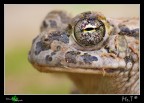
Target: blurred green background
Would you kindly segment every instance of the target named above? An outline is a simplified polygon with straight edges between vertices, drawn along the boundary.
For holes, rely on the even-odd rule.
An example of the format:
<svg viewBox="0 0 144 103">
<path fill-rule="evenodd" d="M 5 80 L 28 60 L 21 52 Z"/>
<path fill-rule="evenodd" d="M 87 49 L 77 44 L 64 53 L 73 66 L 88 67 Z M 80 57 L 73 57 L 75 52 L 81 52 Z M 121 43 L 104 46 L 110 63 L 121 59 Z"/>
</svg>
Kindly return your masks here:
<svg viewBox="0 0 144 103">
<path fill-rule="evenodd" d="M 4 7 L 4 25 L 5 57 L 5 84 L 4 93 L 7 94 L 66 94 L 70 93 L 71 87 L 72 87 L 72 83 L 66 76 L 62 74 L 42 73 L 39 72 L 35 69 L 32 66 L 28 61 L 28 52 L 30 49 L 32 41 L 34 37 L 39 34 L 40 25 L 42 21 L 45 17 L 48 12 L 52 10 L 64 10 L 71 14 L 73 16 L 74 16 L 79 13 L 86 11 L 99 11 L 103 13 L 106 17 L 111 17 L 115 18 L 122 17 L 139 17 L 140 13 L 139 10 L 140 5 L 136 4 L 120 4 L 111 5 L 97 4 L 92 4 L 86 5 L 74 4 L 72 5 L 68 4 L 60 5 L 56 4 L 42 5 L 34 4 L 36 5 L 20 4 L 5 4 Z"/>
</svg>

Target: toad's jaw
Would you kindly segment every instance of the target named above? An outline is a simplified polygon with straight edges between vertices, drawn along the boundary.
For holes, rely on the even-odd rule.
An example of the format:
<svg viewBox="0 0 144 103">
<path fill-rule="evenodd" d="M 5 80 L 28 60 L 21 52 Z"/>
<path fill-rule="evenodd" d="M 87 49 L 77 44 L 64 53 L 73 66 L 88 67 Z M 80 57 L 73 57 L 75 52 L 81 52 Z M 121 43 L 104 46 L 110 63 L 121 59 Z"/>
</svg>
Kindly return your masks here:
<svg viewBox="0 0 144 103">
<path fill-rule="evenodd" d="M 48 73 L 52 72 L 57 73 L 55 72 L 60 73 L 73 73 L 88 74 L 100 74 L 104 76 L 112 76 L 116 74 L 116 73 L 120 73 L 119 72 L 124 70 L 124 68 L 116 68 L 114 69 L 110 68 L 104 69 L 106 68 L 79 68 L 65 67 L 50 67 L 37 64 L 33 64 L 33 65 L 38 71 Z"/>
<path fill-rule="evenodd" d="M 119 64 L 119 67 L 113 66 L 112 65 L 108 67 L 108 65 L 106 65 L 101 68 L 100 67 L 98 68 L 95 66 L 94 68 L 94 64 L 92 68 L 90 64 L 88 68 L 88 65 L 77 66 L 77 67 L 72 65 L 68 65 L 54 66 L 50 66 L 47 64 L 41 64 L 34 62 L 31 61 L 32 64 L 38 71 L 43 72 L 62 72 L 75 73 L 90 74 L 99 74 L 108 75 L 112 75 L 116 73 L 117 72 L 119 72 L 125 69 L 125 64 L 124 64 L 125 62 L 121 60 L 121 64 Z"/>
</svg>

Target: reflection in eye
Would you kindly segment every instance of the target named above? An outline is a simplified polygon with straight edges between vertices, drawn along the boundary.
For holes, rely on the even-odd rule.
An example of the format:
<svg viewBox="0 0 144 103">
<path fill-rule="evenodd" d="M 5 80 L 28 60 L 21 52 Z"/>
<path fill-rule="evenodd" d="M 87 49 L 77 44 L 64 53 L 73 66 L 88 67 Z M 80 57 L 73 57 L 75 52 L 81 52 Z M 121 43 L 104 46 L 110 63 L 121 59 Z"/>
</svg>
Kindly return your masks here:
<svg viewBox="0 0 144 103">
<path fill-rule="evenodd" d="M 94 46 L 98 44 L 98 43 L 102 41 L 105 34 L 105 27 L 102 21 L 95 19 L 89 19 L 91 20 L 87 19 L 83 19 L 83 20 L 78 21 L 74 28 L 74 35 L 76 40 L 79 45 L 84 46 Z"/>
</svg>

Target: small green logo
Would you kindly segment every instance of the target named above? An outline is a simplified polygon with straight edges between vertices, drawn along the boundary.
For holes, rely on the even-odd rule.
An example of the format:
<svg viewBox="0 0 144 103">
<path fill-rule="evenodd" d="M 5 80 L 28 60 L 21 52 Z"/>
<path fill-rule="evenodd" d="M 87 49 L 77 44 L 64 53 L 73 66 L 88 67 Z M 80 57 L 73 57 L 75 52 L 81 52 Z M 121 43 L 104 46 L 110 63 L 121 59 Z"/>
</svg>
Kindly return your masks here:
<svg viewBox="0 0 144 103">
<path fill-rule="evenodd" d="M 19 100 L 17 96 L 15 96 L 17 95 L 13 96 L 10 98 L 6 98 L 6 100 L 11 100 L 12 102 L 13 103 L 19 102 L 24 100 Z"/>
<path fill-rule="evenodd" d="M 17 96 L 13 96 L 11 99 L 13 103 L 18 102 L 18 97 Z"/>
</svg>

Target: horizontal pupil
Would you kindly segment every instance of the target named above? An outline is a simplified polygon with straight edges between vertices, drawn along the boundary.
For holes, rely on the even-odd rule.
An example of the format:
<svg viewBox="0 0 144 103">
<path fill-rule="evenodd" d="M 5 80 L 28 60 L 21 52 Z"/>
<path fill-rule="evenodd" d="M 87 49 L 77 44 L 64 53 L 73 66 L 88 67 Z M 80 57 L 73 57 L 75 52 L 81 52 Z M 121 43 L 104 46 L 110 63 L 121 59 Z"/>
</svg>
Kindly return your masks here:
<svg viewBox="0 0 144 103">
<path fill-rule="evenodd" d="M 88 28 L 84 29 L 84 31 L 91 31 L 96 29 L 94 28 Z"/>
</svg>

